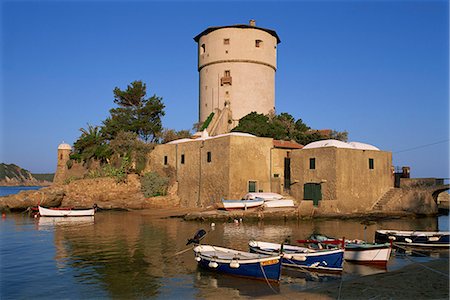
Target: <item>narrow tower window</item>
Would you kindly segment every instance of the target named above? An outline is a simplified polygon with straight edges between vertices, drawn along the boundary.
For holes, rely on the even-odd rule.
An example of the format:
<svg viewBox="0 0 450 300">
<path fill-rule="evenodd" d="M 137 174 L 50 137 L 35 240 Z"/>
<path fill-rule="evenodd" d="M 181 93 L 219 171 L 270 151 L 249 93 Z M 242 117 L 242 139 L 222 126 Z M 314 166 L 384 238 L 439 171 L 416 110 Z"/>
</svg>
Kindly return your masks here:
<svg viewBox="0 0 450 300">
<path fill-rule="evenodd" d="M 312 169 L 315 169 L 316 167 L 316 163 L 315 158 L 310 158 L 309 163 L 310 167 L 308 168 Z"/>
<path fill-rule="evenodd" d="M 164 156 L 164 165 L 167 165 L 168 163 L 168 156 Z"/>
<path fill-rule="evenodd" d="M 263 46 L 263 41 L 261 40 L 255 40 L 255 47 L 259 48 Z"/>
<path fill-rule="evenodd" d="M 185 162 L 185 156 L 183 153 L 181 156 L 181 164 L 184 164 Z"/>
<path fill-rule="evenodd" d="M 231 39 L 227 38 L 223 40 L 224 45 L 229 45 L 230 44 L 230 40 Z"/>
<path fill-rule="evenodd" d="M 211 162 L 211 157 L 212 159 L 211 153 L 209 150 L 207 153 L 207 162 Z"/>
<path fill-rule="evenodd" d="M 373 158 L 369 158 L 369 169 L 374 169 L 374 159 Z"/>
<path fill-rule="evenodd" d="M 206 48 L 205 44 L 202 44 L 200 50 L 200 54 L 204 54 L 206 50 Z"/>
</svg>

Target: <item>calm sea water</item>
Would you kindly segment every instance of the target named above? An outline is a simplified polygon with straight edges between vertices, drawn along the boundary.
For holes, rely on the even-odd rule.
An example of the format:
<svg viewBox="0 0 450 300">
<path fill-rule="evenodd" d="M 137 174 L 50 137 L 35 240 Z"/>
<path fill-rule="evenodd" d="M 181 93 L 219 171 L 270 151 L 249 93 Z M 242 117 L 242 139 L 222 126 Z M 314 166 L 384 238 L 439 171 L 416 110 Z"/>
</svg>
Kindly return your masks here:
<svg viewBox="0 0 450 300">
<path fill-rule="evenodd" d="M 260 297 L 277 293 L 281 295 L 323 285 L 324 282 L 345 280 L 360 276 L 395 270 L 415 261 L 423 262 L 442 257 L 448 258 L 448 252 L 436 252 L 428 256 L 394 255 L 386 269 L 381 269 L 345 263 L 343 276 L 324 276 L 294 271 L 284 271 L 281 283 L 272 289 L 262 282 L 211 273 L 198 269 L 191 250 L 175 255 L 186 249 L 186 240 L 194 235 L 198 229 L 203 228 L 209 232 L 203 242 L 247 251 L 248 239 L 254 239 L 279 242 L 289 235 L 294 239 L 306 239 L 313 231 L 333 236 L 373 240 L 375 229 L 434 230 L 449 230 L 448 217 L 388 220 L 378 221 L 365 227 L 358 221 L 350 220 L 268 222 L 219 223 L 212 229 L 209 223 L 186 222 L 178 218 L 161 219 L 142 211 L 132 212 L 99 212 L 92 218 L 34 218 L 21 214 L 8 214 L 0 220 L 0 299 L 103 299 L 107 298 L 130 299 L 212 299 Z"/>
</svg>

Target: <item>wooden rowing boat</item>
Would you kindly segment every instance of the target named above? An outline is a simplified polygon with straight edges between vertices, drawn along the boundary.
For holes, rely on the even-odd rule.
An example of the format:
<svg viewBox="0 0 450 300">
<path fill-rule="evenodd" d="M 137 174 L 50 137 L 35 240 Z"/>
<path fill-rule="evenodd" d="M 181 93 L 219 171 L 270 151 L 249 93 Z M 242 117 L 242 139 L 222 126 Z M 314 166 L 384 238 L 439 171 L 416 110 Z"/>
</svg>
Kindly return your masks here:
<svg viewBox="0 0 450 300">
<path fill-rule="evenodd" d="M 388 242 L 392 241 L 395 247 L 397 245 L 417 248 L 450 248 L 450 243 L 449 238 L 450 232 L 438 231 L 411 231 L 389 230 L 377 230 L 375 233 L 375 242 Z"/>
<path fill-rule="evenodd" d="M 344 249 L 327 249 L 319 250 L 290 245 L 283 245 L 275 243 L 262 242 L 258 241 L 250 241 L 249 243 L 250 251 L 253 252 L 268 255 L 281 252 L 283 256 L 282 261 L 283 266 L 294 267 L 310 270 L 328 272 L 341 272 L 343 269 L 343 259 Z"/>
<path fill-rule="evenodd" d="M 281 276 L 281 257 L 279 253 L 275 255 L 264 255 L 215 246 L 209 245 L 199 245 L 194 247 L 195 259 L 200 267 L 216 272 L 229 274 L 231 275 L 278 282 Z"/>
<path fill-rule="evenodd" d="M 46 208 L 39 206 L 38 207 L 39 211 L 39 215 L 42 217 L 71 217 L 90 216 L 94 216 L 96 208 L 95 207 L 90 209 L 82 209 L 60 208 Z"/>
</svg>

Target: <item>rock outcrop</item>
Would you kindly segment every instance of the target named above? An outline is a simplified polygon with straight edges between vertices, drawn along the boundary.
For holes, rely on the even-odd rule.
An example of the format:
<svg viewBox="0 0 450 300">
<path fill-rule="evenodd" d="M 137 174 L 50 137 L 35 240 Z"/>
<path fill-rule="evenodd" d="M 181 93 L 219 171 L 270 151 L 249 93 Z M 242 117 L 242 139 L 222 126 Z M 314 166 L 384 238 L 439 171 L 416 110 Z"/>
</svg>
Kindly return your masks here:
<svg viewBox="0 0 450 300">
<path fill-rule="evenodd" d="M 173 185 L 169 188 L 168 195 L 156 197 L 146 198 L 141 191 L 141 185 L 138 175 L 128 175 L 126 183 L 117 183 L 115 179 L 106 177 L 102 178 L 76 180 L 68 184 L 62 185 L 55 185 L 35 191 L 24 191 L 18 194 L 2 197 L 0 197 L 0 210 L 12 211 L 25 210 L 29 207 L 41 204 L 42 206 L 53 207 L 61 206 L 64 207 L 89 208 L 96 204 L 101 209 L 139 209 L 160 208 L 179 207 L 180 200 L 177 195 L 177 186 Z"/>
<path fill-rule="evenodd" d="M 35 206 L 40 205 L 48 207 L 56 207 L 61 205 L 64 195 L 64 189 L 60 188 L 43 188 L 39 190 L 33 190 L 23 191 L 17 194 L 10 195 L 8 196 L 0 197 L 0 211 L 23 211 L 29 208 Z"/>
</svg>

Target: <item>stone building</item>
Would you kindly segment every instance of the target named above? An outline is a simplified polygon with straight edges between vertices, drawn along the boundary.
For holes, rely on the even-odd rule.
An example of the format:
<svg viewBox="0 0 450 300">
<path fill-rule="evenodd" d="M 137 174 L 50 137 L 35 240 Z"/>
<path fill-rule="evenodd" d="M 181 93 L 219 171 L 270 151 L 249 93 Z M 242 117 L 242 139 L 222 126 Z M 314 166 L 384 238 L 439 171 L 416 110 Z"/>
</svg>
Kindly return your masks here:
<svg viewBox="0 0 450 300">
<path fill-rule="evenodd" d="M 221 198 L 232 199 L 240 199 L 246 191 L 280 191 L 282 187 L 281 175 L 284 170 L 280 157 L 290 150 L 279 146 L 270 138 L 260 138 L 246 133 L 230 133 L 211 137 L 204 137 L 196 139 L 187 139 L 177 140 L 163 145 L 159 145 L 151 152 L 147 170 L 166 174 L 171 173 L 175 178 L 178 184 L 178 195 L 181 200 L 181 205 L 188 207 L 206 207 L 220 202 Z M 288 146 L 290 147 L 301 148 L 298 144 Z"/>
<path fill-rule="evenodd" d="M 262 138 L 242 133 L 231 133 L 215 136 L 196 139 L 184 139 L 157 146 L 150 156 L 148 170 L 167 174 L 170 170 L 178 183 L 178 195 L 181 200 L 181 205 L 188 207 L 206 207 L 220 203 L 221 199 L 240 199 L 246 192 L 278 192 L 294 198 L 301 207 L 320 207 L 321 211 L 330 213 L 349 212 L 363 212 L 369 208 L 393 186 L 392 160 L 391 153 L 382 151 L 371 145 L 359 143 L 346 143 L 333 140 L 329 140 L 312 143 L 303 148 L 299 144 L 274 140 L 270 138 Z"/>
<path fill-rule="evenodd" d="M 294 198 L 303 200 L 302 206 L 320 205 L 321 211 L 333 213 L 346 212 L 363 212 L 369 209 L 388 191 L 394 186 L 394 178 L 391 152 L 382 151 L 372 145 L 354 142 L 346 143 L 335 140 L 325 140 L 307 144 L 302 150 L 292 152 L 291 157 L 291 164 L 292 168 L 291 179 L 294 183 L 291 187 L 291 194 Z"/>
<path fill-rule="evenodd" d="M 239 119 L 254 111 L 265 114 L 275 110 L 275 79 L 277 52 L 277 46 L 280 40 L 276 32 L 265 28 L 257 27 L 255 21 L 251 20 L 249 25 L 237 25 L 213 27 L 209 27 L 194 38 L 198 45 L 199 97 L 199 123 L 205 122 L 210 115 L 214 115 L 213 123 L 208 128 L 208 132 L 213 135 L 229 132 L 233 128 L 238 125 Z"/>
</svg>

